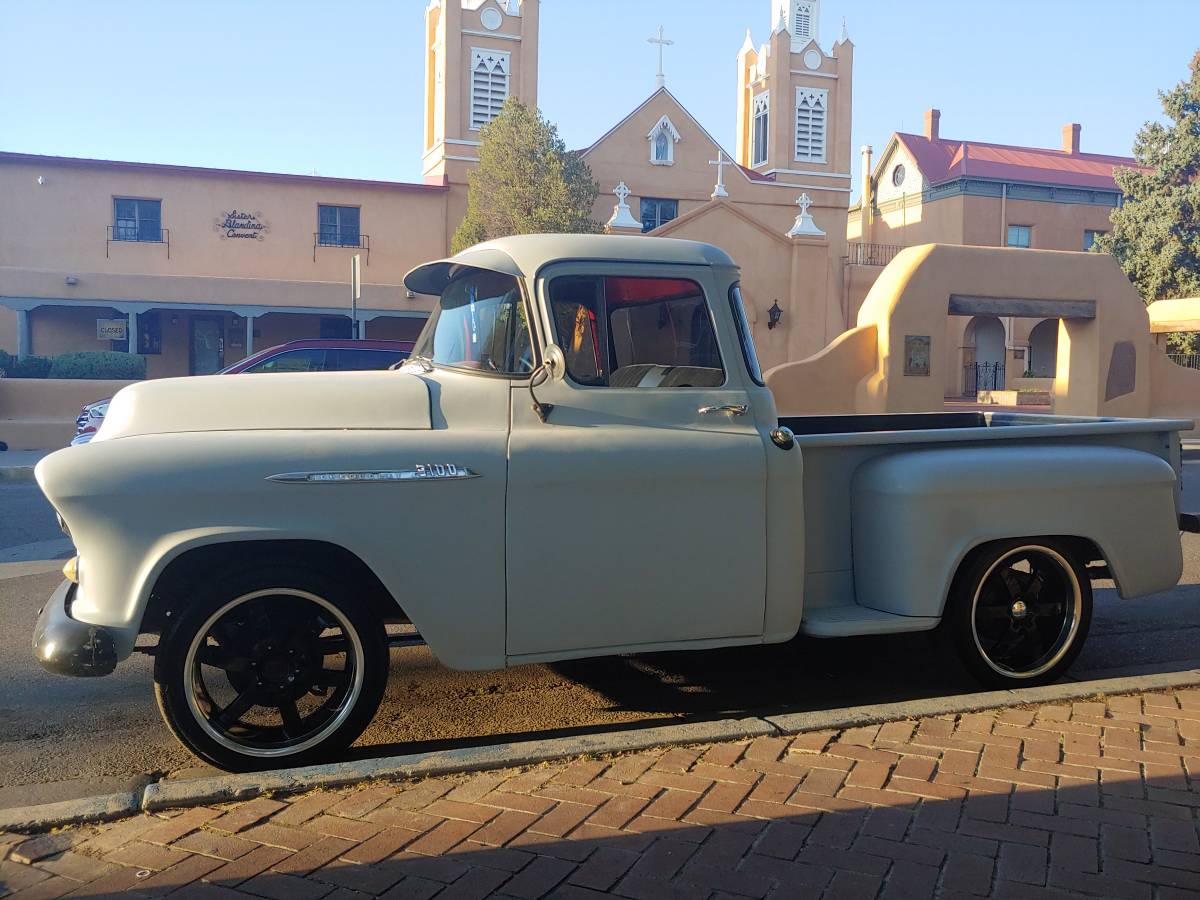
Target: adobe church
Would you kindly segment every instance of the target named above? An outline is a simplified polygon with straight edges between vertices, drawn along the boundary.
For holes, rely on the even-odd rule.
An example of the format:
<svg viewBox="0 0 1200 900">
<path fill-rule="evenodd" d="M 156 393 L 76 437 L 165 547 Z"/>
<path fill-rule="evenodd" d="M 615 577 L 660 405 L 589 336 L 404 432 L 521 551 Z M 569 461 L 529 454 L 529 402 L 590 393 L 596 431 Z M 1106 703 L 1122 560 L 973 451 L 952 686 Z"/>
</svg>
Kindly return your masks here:
<svg viewBox="0 0 1200 900">
<path fill-rule="evenodd" d="M 820 45 L 821 0 L 769 0 L 767 40 L 756 46 L 749 28 L 737 57 L 736 148 L 724 149 L 669 90 L 661 65 L 662 32 L 649 41 L 660 48 L 660 68 L 655 91 L 581 154 L 601 188 L 594 215 L 611 232 L 704 240 L 722 247 L 743 267 L 743 293 L 764 367 L 814 354 L 853 323 L 846 302 L 845 241 L 850 192 L 853 45 L 844 32 L 828 51 Z M 539 9 L 537 0 L 434 0 L 426 10 L 427 66 L 424 173 L 427 182 L 449 183 L 450 221 L 457 223 L 465 212 L 467 175 L 477 158 L 480 131 L 511 94 L 530 106 L 537 106 Z"/>
<path fill-rule="evenodd" d="M 0 152 L 0 191 L 22 215 L 0 221 L 0 348 L 23 358 L 95 350 L 130 352 L 146 357 L 148 378 L 214 372 L 266 347 L 297 339 L 348 336 L 353 332 L 348 282 L 352 256 L 362 257 L 362 292 L 355 313 L 361 337 L 412 340 L 432 307 L 432 298 L 407 293 L 401 279 L 411 267 L 448 254 L 451 238 L 466 209 L 468 174 L 477 161 L 480 132 L 511 95 L 534 107 L 538 100 L 539 0 L 432 0 L 425 12 L 426 77 L 423 181 L 410 183 Z M 730 46 L 729 66 L 736 69 L 736 146 L 723 148 L 671 92 L 662 70 L 648 97 L 581 153 L 602 189 L 593 215 L 612 232 L 696 239 L 720 245 L 744 267 L 743 295 L 765 367 L 815 354 L 853 322 L 847 303 L 846 237 L 850 184 L 853 46 L 845 34 L 831 46 L 822 45 L 822 0 L 769 0 L 755 29 L 766 40 Z M 652 39 L 660 52 L 670 41 L 661 32 Z"/>
</svg>

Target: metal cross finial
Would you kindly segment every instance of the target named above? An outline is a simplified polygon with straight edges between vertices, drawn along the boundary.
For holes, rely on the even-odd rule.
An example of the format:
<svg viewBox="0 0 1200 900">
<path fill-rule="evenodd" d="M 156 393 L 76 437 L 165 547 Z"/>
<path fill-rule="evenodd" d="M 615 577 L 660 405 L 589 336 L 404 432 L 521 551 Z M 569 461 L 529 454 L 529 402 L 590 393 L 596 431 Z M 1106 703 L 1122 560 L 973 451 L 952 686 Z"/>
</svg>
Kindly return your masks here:
<svg viewBox="0 0 1200 900">
<path fill-rule="evenodd" d="M 664 27 L 660 25 L 657 37 L 652 37 L 646 41 L 649 43 L 658 45 L 658 62 L 657 85 L 660 88 L 665 87 L 664 60 L 664 53 L 665 47 L 673 45 L 674 41 L 665 38 L 665 31 Z"/>
<path fill-rule="evenodd" d="M 717 160 L 709 161 L 710 165 L 718 166 L 718 179 L 713 194 L 711 195 L 713 199 L 729 196 L 725 184 L 724 169 L 726 165 L 730 165 L 731 161 L 725 159 L 723 151 L 719 149 Z"/>
<path fill-rule="evenodd" d="M 623 181 L 612 191 L 622 205 L 624 205 L 627 199 L 632 193 L 632 192 Z"/>
<path fill-rule="evenodd" d="M 807 216 L 809 208 L 812 206 L 813 202 L 807 193 L 802 193 L 797 203 L 800 207 L 802 216 Z"/>
</svg>

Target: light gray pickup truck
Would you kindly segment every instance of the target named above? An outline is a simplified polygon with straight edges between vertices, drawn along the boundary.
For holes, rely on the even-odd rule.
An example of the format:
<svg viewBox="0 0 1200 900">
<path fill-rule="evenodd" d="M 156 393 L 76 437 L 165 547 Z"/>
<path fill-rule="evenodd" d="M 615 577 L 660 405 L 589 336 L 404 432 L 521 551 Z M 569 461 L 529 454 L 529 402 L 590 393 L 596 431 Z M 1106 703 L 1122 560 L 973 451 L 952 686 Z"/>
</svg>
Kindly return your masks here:
<svg viewBox="0 0 1200 900">
<path fill-rule="evenodd" d="M 448 667 L 483 669 L 590 656 L 784 642 L 800 633 L 822 637 L 941 630 L 969 669 L 988 686 L 1017 686 L 1055 679 L 1075 660 L 1089 628 L 1093 578 L 1112 578 L 1125 598 L 1167 589 L 1181 576 L 1180 530 L 1197 526 L 1179 511 L 1182 421 L 1085 419 L 967 413 L 779 418 L 756 362 L 733 261 L 715 247 L 688 242 L 622 237 L 540 236 L 498 240 L 412 271 L 408 288 L 441 298 L 408 366 L 398 371 L 145 381 L 118 393 L 95 440 L 46 457 L 36 477 L 80 552 L 37 622 L 33 651 L 47 670 L 72 675 L 105 675 L 135 650 L 153 654 L 157 695 L 167 723 L 183 743 L 207 762 L 231 769 L 300 764 L 327 757 L 356 740 L 377 709 L 389 670 L 389 646 L 422 642 Z"/>
</svg>

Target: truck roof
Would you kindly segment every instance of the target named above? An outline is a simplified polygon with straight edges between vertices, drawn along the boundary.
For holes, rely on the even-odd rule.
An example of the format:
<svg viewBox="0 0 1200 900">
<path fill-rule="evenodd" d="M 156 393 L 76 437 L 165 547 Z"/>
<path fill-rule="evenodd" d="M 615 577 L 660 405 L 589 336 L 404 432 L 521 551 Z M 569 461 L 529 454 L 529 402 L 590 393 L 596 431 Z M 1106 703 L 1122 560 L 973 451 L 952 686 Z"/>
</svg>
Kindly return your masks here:
<svg viewBox="0 0 1200 900">
<path fill-rule="evenodd" d="M 737 267 L 735 262 L 721 249 L 705 243 L 675 239 L 617 235 L 539 234 L 506 237 L 478 244 L 452 257 L 418 266 L 405 276 L 404 283 L 408 289 L 421 294 L 440 295 L 446 284 L 464 267 L 502 272 L 518 277 L 534 276 L 541 267 L 554 262 L 589 260 Z"/>
</svg>

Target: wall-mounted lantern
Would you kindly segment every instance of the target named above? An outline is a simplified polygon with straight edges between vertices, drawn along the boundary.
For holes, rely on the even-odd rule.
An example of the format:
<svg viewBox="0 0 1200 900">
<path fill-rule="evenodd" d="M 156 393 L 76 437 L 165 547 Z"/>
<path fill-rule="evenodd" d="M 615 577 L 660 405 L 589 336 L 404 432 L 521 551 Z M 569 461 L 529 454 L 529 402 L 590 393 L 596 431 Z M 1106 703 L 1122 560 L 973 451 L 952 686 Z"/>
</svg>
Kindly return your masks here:
<svg viewBox="0 0 1200 900">
<path fill-rule="evenodd" d="M 768 329 L 774 330 L 779 324 L 782 317 L 782 310 L 776 300 L 768 311 L 769 318 L 768 325 Z"/>
</svg>

